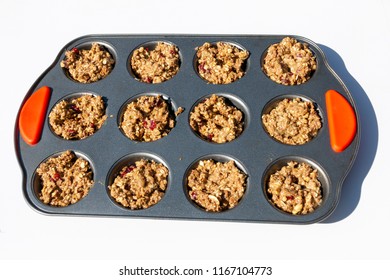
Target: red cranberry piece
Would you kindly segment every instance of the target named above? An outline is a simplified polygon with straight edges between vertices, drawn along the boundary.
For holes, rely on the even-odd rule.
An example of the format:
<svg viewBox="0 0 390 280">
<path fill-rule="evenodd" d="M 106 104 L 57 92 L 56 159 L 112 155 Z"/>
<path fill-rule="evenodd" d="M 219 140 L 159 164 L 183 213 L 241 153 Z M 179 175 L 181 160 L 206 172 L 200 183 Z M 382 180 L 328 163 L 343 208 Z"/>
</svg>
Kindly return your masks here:
<svg viewBox="0 0 390 280">
<path fill-rule="evenodd" d="M 204 64 L 206 63 L 203 62 L 201 63 L 200 63 L 198 67 L 199 71 L 204 72 L 205 72 Z"/>
<path fill-rule="evenodd" d="M 144 82 L 148 83 L 152 83 L 153 81 L 154 80 L 150 77 L 146 77 L 144 80 Z"/>
<path fill-rule="evenodd" d="M 79 53 L 79 49 L 74 47 L 73 49 L 72 47 L 72 53 L 73 51 L 76 55 L 77 54 Z"/>
<path fill-rule="evenodd" d="M 52 178 L 51 176 L 51 181 L 55 182 L 58 181 L 61 177 L 59 173 L 57 171 L 53 176 Z"/>
<path fill-rule="evenodd" d="M 70 109 L 77 113 L 81 113 L 81 111 L 76 105 L 72 104 L 69 106 Z"/>
<path fill-rule="evenodd" d="M 156 127 L 156 123 L 153 119 L 152 121 L 151 119 L 149 128 L 152 130 L 154 130 Z"/>
<path fill-rule="evenodd" d="M 131 166 L 127 166 L 125 170 L 121 173 L 121 177 L 123 177 L 127 174 L 131 172 L 135 169 L 135 166 L 133 165 L 129 165 Z"/>
</svg>

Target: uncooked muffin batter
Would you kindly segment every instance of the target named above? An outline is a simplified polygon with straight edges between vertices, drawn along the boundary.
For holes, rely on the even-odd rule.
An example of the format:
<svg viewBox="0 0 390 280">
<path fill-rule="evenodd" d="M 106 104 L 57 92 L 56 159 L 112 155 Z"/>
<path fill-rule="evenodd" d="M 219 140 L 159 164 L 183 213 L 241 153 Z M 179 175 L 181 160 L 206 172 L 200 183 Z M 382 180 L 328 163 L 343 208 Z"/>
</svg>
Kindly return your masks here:
<svg viewBox="0 0 390 280">
<path fill-rule="evenodd" d="M 207 42 L 197 49 L 197 62 L 198 72 L 202 78 L 213 84 L 229 84 L 241 78 L 245 74 L 244 67 L 246 61 L 249 56 L 249 52 L 245 50 L 242 50 L 228 43 L 220 42 L 213 44 Z"/>
<path fill-rule="evenodd" d="M 246 181 L 247 175 L 237 168 L 234 161 L 222 162 L 216 162 L 211 159 L 209 160 L 201 160 L 198 164 L 195 169 L 192 170 L 187 179 L 188 190 L 189 198 L 207 211 L 218 212 L 233 208 L 237 205 L 244 194 L 246 186 Z"/>
<path fill-rule="evenodd" d="M 39 199 L 44 203 L 53 206 L 58 206 L 63 207 L 77 202 L 86 196 L 93 185 L 93 174 L 89 162 L 77 156 L 69 150 L 56 157 L 50 158 L 39 166 L 36 171 L 40 178 L 41 186 L 42 188 L 39 194 Z"/>
<path fill-rule="evenodd" d="M 271 196 L 271 201 L 279 208 L 294 215 L 307 214 L 314 211 L 322 202 L 322 197 L 321 184 L 318 178 L 318 171 L 307 164 L 290 161 L 278 171 L 271 175 L 269 180 L 267 183 L 267 191 Z"/>
<path fill-rule="evenodd" d="M 277 140 L 283 143 L 293 145 L 300 145 L 306 143 L 315 137 L 322 126 L 320 118 L 312 102 L 307 101 L 303 101 L 299 98 L 289 99 L 286 98 L 278 103 L 277 106 L 268 113 L 262 116 L 262 121 L 265 128 L 270 135 Z"/>
<path fill-rule="evenodd" d="M 156 47 L 153 49 L 149 49 L 145 47 L 141 47 L 134 52 L 131 59 L 131 67 L 135 75 L 142 81 L 146 83 L 160 83 L 170 79 L 178 73 L 180 61 L 178 48 L 176 46 L 162 42 L 158 42 Z"/>
<path fill-rule="evenodd" d="M 157 96 L 142 96 L 127 105 L 126 109 L 123 115 L 122 121 L 120 126 L 126 136 L 133 140 L 149 142 L 157 140 L 167 135 L 175 125 L 175 117 L 171 114 L 167 102 L 159 95 Z M 180 114 L 183 110 L 183 108 L 179 107 L 176 115 Z"/>
<path fill-rule="evenodd" d="M 206 140 L 218 143 L 223 143 L 231 141 L 238 137 L 242 132 L 244 123 L 243 114 L 240 110 L 233 106 L 228 104 L 226 99 L 224 97 L 213 94 L 211 97 L 207 98 L 198 104 L 190 114 L 190 125 L 193 130 Z"/>
<path fill-rule="evenodd" d="M 123 206 L 133 210 L 149 208 L 159 202 L 164 195 L 167 188 L 169 171 L 165 166 L 152 160 L 150 161 L 142 159 L 133 164 L 123 167 L 115 179 L 113 183 L 109 186 L 110 194 L 117 202 Z"/>
<path fill-rule="evenodd" d="M 317 67 L 315 56 L 309 48 L 307 44 L 299 42 L 295 38 L 286 37 L 279 43 L 271 45 L 268 49 L 265 58 L 264 57 L 263 69 L 267 76 L 274 81 L 280 84 L 287 85 L 298 85 L 307 82 Z"/>
<path fill-rule="evenodd" d="M 101 96 L 83 95 L 81 97 L 60 101 L 53 109 L 49 115 L 49 122 L 54 133 L 63 138 L 69 140 L 74 140 L 83 139 L 93 134 L 100 129 L 107 117 L 105 114 L 105 106 Z"/>
<path fill-rule="evenodd" d="M 97 43 L 93 43 L 90 50 L 73 48 L 65 53 L 65 59 L 60 63 L 61 67 L 66 69 L 71 77 L 75 80 L 81 83 L 90 83 L 95 82 L 106 77 L 112 70 L 114 66 L 115 62 L 110 53 L 102 46 Z"/>
</svg>

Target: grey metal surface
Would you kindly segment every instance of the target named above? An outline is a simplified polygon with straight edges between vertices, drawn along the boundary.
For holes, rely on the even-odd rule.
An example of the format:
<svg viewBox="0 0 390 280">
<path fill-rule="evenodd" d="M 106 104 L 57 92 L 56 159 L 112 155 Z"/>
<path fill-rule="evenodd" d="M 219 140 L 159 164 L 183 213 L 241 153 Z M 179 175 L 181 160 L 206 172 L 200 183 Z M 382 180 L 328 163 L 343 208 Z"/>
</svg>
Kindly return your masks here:
<svg viewBox="0 0 390 280">
<path fill-rule="evenodd" d="M 73 40 L 62 49 L 54 62 L 29 90 L 25 100 L 36 90 L 45 85 L 53 89 L 40 142 L 33 146 L 26 144 L 20 136 L 16 121 L 15 138 L 16 151 L 23 173 L 23 189 L 27 202 L 40 213 L 63 215 L 78 215 L 191 219 L 303 224 L 314 223 L 326 218 L 337 206 L 343 181 L 355 159 L 358 150 L 360 135 L 359 121 L 356 135 L 350 146 L 341 153 L 334 153 L 330 145 L 324 93 L 330 89 L 336 90 L 349 100 L 357 113 L 352 96 L 343 83 L 328 65 L 320 48 L 310 40 L 299 36 L 291 36 L 309 44 L 316 56 L 318 68 L 310 80 L 302 85 L 290 86 L 279 85 L 271 80 L 261 71 L 261 56 L 271 44 L 281 41 L 286 36 L 238 35 L 90 35 Z M 187 196 L 185 184 L 187 172 L 195 162 L 202 158 L 213 158 L 223 160 L 233 158 L 248 176 L 246 193 L 236 208 L 220 213 L 207 212 L 193 204 Z M 69 149 L 89 159 L 94 172 L 94 186 L 86 197 L 77 203 L 63 208 L 47 206 L 37 199 L 35 171 L 41 162 L 53 155 Z M 267 199 L 264 183 L 270 171 L 291 159 L 308 162 L 318 168 L 323 188 L 323 204 L 312 213 L 305 215 L 291 215 L 275 208 Z M 107 187 L 119 166 L 140 157 L 147 157 L 161 161 L 168 167 L 170 172 L 167 192 L 159 203 L 145 210 L 129 210 L 118 205 L 109 196 Z M 284 96 L 299 96 L 314 101 L 321 115 L 323 126 L 317 137 L 308 143 L 300 146 L 284 145 L 270 138 L 262 127 L 261 114 L 272 100 Z M 182 106 L 186 110 L 176 118 L 176 125 L 166 137 L 153 142 L 135 142 L 126 137 L 118 127 L 118 119 L 123 105 L 134 96 L 159 92 L 169 98 L 175 108 Z M 47 116 L 58 101 L 71 95 L 85 92 L 100 95 L 106 99 L 108 118 L 100 130 L 86 139 L 75 141 L 64 140 L 54 135 L 49 127 Z M 215 144 L 203 140 L 192 132 L 189 123 L 189 113 L 196 102 L 213 93 L 228 96 L 245 114 L 245 130 L 236 140 L 225 144 Z M 206 42 L 228 41 L 237 44 L 250 52 L 245 75 L 237 81 L 226 85 L 209 84 L 198 76 L 194 62 L 195 48 Z M 148 84 L 137 81 L 129 71 L 129 60 L 131 52 L 140 45 L 157 41 L 165 41 L 175 44 L 180 50 L 181 64 L 178 74 L 168 81 L 158 84 Z M 67 77 L 60 65 L 60 61 L 64 58 L 65 50 L 87 45 L 93 42 L 104 44 L 114 56 L 116 62 L 113 70 L 105 79 L 89 84 L 78 83 Z"/>
</svg>

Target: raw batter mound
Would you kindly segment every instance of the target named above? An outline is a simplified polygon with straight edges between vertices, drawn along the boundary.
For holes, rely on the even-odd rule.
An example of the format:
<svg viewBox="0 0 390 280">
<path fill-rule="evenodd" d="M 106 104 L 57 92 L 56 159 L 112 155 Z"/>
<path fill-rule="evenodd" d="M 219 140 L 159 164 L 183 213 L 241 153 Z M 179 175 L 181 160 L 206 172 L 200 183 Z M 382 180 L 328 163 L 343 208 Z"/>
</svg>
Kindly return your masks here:
<svg viewBox="0 0 390 280">
<path fill-rule="evenodd" d="M 245 50 L 242 50 L 230 44 L 222 42 L 218 42 L 215 44 L 211 44 L 207 42 L 202 45 L 203 46 L 197 48 L 197 54 L 198 71 L 201 77 L 213 84 L 229 84 L 241 78 L 245 73 L 243 68 L 246 61 L 249 56 L 249 52 Z"/>
<path fill-rule="evenodd" d="M 270 136 L 285 144 L 294 145 L 300 145 L 309 141 L 315 137 L 322 126 L 320 118 L 312 102 L 303 101 L 299 98 L 293 99 L 285 99 L 279 102 L 275 108 L 268 114 L 264 114 L 262 117 L 263 124 Z"/>
<path fill-rule="evenodd" d="M 228 105 L 225 98 L 214 94 L 210 98 L 206 98 L 203 102 L 199 103 L 190 114 L 190 125 L 193 130 L 206 140 L 218 143 L 223 143 L 231 141 L 238 137 L 242 133 L 244 124 L 242 112 L 234 106 Z"/>
<path fill-rule="evenodd" d="M 263 70 L 268 77 L 279 84 L 288 85 L 298 85 L 304 83 L 309 80 L 313 72 L 316 70 L 317 66 L 314 54 L 312 53 L 307 44 L 298 42 L 297 40 L 286 36 L 281 42 L 270 46 L 264 59 Z"/>
<path fill-rule="evenodd" d="M 95 82 L 106 77 L 112 70 L 115 62 L 110 53 L 102 46 L 97 43 L 93 43 L 90 50 L 80 50 L 74 47 L 72 50 L 66 51 L 65 55 L 65 59 L 60 63 L 61 67 L 67 69 L 70 76 L 75 80 L 81 83 L 90 83 Z"/>
<path fill-rule="evenodd" d="M 148 142 L 157 140 L 167 135 L 175 125 L 175 118 L 170 112 L 167 102 L 159 95 L 157 96 L 142 96 L 127 105 L 120 127 L 121 127 L 126 136 L 135 141 L 143 141 Z M 184 110 L 180 107 L 178 110 L 177 114 L 181 113 Z"/>
<path fill-rule="evenodd" d="M 153 160 L 150 161 L 142 159 L 134 164 L 123 167 L 115 179 L 113 183 L 109 186 L 110 194 L 118 203 L 133 210 L 150 208 L 149 207 L 154 205 L 160 201 L 164 195 L 167 187 L 167 182 L 169 171 L 163 164 L 154 162 Z"/>
<path fill-rule="evenodd" d="M 55 106 L 49 115 L 49 122 L 54 133 L 63 138 L 69 140 L 74 140 L 83 139 L 93 134 L 100 129 L 107 117 L 105 114 L 105 108 L 103 100 L 100 96 L 84 95 L 83 96 L 69 100 L 63 100 Z"/>
<path fill-rule="evenodd" d="M 195 169 L 193 169 L 187 179 L 188 191 L 190 199 L 207 211 L 220 212 L 235 207 L 239 202 L 245 191 L 247 175 L 237 168 L 234 161 L 224 162 L 215 162 L 211 159 L 209 160 L 201 160 Z"/>
<path fill-rule="evenodd" d="M 318 179 L 318 171 L 305 163 L 298 163 L 290 160 L 285 167 L 283 167 L 270 176 L 267 187 L 267 191 L 271 196 L 272 202 L 279 208 L 287 212 L 296 215 L 312 213 L 317 207 L 321 205 L 322 201 L 321 183 Z"/>
<path fill-rule="evenodd" d="M 161 42 L 158 42 L 156 47 L 152 50 L 147 49 L 149 48 L 141 47 L 133 52 L 131 60 L 131 67 L 133 71 L 137 78 L 146 83 L 160 83 L 170 79 L 177 74 L 179 70 L 179 66 L 180 62 L 178 48 L 173 45 Z"/>
<path fill-rule="evenodd" d="M 36 171 L 40 178 L 42 188 L 39 194 L 39 199 L 44 203 L 53 206 L 57 206 L 64 207 L 77 202 L 86 196 L 93 185 L 93 174 L 89 162 L 81 158 L 79 158 L 72 152 L 68 150 L 59 156 L 50 158 L 39 166 Z"/>
</svg>

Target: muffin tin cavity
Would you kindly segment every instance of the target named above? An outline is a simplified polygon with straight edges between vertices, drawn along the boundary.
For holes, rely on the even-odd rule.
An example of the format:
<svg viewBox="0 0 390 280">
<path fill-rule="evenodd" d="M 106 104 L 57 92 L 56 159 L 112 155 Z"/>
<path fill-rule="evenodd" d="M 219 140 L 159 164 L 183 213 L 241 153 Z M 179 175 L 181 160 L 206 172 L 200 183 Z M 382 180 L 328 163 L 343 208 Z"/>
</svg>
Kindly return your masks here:
<svg viewBox="0 0 390 280">
<path fill-rule="evenodd" d="M 268 102 L 262 110 L 261 119 L 262 126 L 269 136 L 281 143 L 289 145 L 303 145 L 315 138 L 323 127 L 323 115 L 314 101 L 304 96 L 290 94 L 277 97 Z"/>
<path fill-rule="evenodd" d="M 241 99 L 234 95 L 229 93 L 218 93 L 205 96 L 197 101 L 192 108 L 189 117 L 189 123 L 194 133 L 202 139 L 209 142 L 221 144 L 232 141 L 240 136 L 248 125 L 249 121 L 249 111 L 248 107 Z"/>
<path fill-rule="evenodd" d="M 181 53 L 177 46 L 170 42 L 166 41 L 150 41 L 139 46 L 130 54 L 127 67 L 130 74 L 132 76 L 140 82 L 149 83 L 161 83 L 171 79 L 178 73 L 181 62 Z"/>
<path fill-rule="evenodd" d="M 125 156 L 117 161 L 109 172 L 106 182 L 107 190 L 108 195 L 116 205 L 132 210 L 139 210 L 146 209 L 155 205 L 162 200 L 168 188 L 170 180 L 170 172 L 165 161 L 156 155 L 148 153 L 136 153 Z"/>
<path fill-rule="evenodd" d="M 111 73 L 115 65 L 116 58 L 116 54 L 113 48 L 108 43 L 102 42 L 86 42 L 75 46 L 74 46 L 66 51 L 63 59 L 60 64 L 66 76 L 76 82 L 88 84 L 89 83 L 93 83 L 105 78 Z"/>
<path fill-rule="evenodd" d="M 23 171 L 23 190 L 27 201 L 32 207 L 45 214 L 127 217 L 272 223 L 308 224 L 323 220 L 330 215 L 338 204 L 343 181 L 356 157 L 360 138 L 360 126 L 352 126 L 346 140 L 335 151 L 332 136 L 340 136 L 344 131 L 343 113 L 331 119 L 339 110 L 337 105 L 343 100 L 343 108 L 349 107 L 350 125 L 359 124 L 353 99 L 343 83 L 327 63 L 321 49 L 308 39 L 297 36 L 291 37 L 306 44 L 315 56 L 316 68 L 310 75 L 310 80 L 300 85 L 288 87 L 273 81 L 267 77 L 260 66 L 269 47 L 288 36 L 250 35 L 92 35 L 75 39 L 62 49 L 55 62 L 36 81 L 24 100 L 16 123 L 15 138 L 16 153 Z M 71 205 L 64 207 L 51 206 L 40 201 L 42 186 L 38 171 L 40 164 L 69 150 L 75 152 L 76 156 L 89 162 L 93 184 L 87 196 Z M 322 201 L 311 208 L 286 208 L 285 212 L 278 201 L 269 194 L 267 184 L 273 174 L 290 162 L 305 163 L 317 170 L 321 191 Z M 280 101 L 298 99 L 313 103 L 312 109 L 319 117 L 320 129 L 303 140 L 285 144 L 271 137 L 262 121 L 262 116 L 270 113 Z M 104 112 L 101 121 L 88 123 L 80 128 L 81 136 L 61 138 L 50 125 L 52 110 L 61 102 L 75 100 L 82 97 L 101 98 L 104 108 L 90 110 Z M 109 74 L 95 82 L 75 82 L 61 65 L 66 52 L 90 49 L 95 42 L 104 47 L 115 62 Z M 144 60 L 136 68 L 140 70 L 156 66 L 158 71 L 148 77 L 131 70 L 132 59 L 140 48 L 143 56 L 156 56 L 157 66 Z M 171 47 L 165 51 L 176 58 L 178 69 L 164 64 L 164 52 L 153 52 L 159 43 Z M 78 106 L 64 104 L 67 111 L 58 115 L 69 115 L 80 121 L 84 110 Z M 55 184 L 62 177 L 53 172 L 46 172 L 49 184 Z M 217 56 L 216 49 L 219 43 L 230 45 L 221 51 L 225 56 Z M 287 121 L 283 128 L 300 130 Z M 199 50 L 205 51 L 199 63 L 197 54 Z M 288 194 L 280 200 L 294 200 Z M 300 116 L 306 112 L 298 110 L 295 115 Z M 76 129 L 65 127 L 60 129 L 64 131 Z M 259 65 L 252 68 L 254 60 Z M 298 118 L 301 123 L 308 120 Z"/>
<path fill-rule="evenodd" d="M 86 196 L 87 196 L 94 183 L 94 168 L 87 156 L 77 151 L 72 151 L 68 150 L 54 154 L 42 161 L 40 165 L 37 168 L 32 178 L 32 187 L 34 195 L 43 203 L 50 206 L 65 207 L 78 202 Z"/>
<path fill-rule="evenodd" d="M 330 183 L 328 175 L 319 164 L 310 159 L 299 156 L 287 156 L 276 160 L 268 166 L 264 173 L 262 182 L 264 194 L 268 199 L 269 203 L 279 210 L 292 215 L 307 215 L 317 210 L 324 204 L 330 189 Z"/>
<path fill-rule="evenodd" d="M 184 188 L 188 199 L 195 205 L 203 210 L 211 212 L 220 212 L 235 208 L 239 204 L 245 193 L 247 186 L 247 180 L 248 176 L 242 164 L 230 156 L 218 154 L 204 156 L 193 162 L 187 170 L 184 180 Z"/>
<path fill-rule="evenodd" d="M 250 55 L 248 51 L 238 44 L 236 43 L 224 41 L 217 42 L 205 42 L 203 45 L 196 48 L 196 54 L 194 58 L 194 67 L 200 77 L 209 83 L 214 84 L 229 84 L 238 80 L 244 76 L 248 68 L 248 60 Z"/>
<path fill-rule="evenodd" d="M 279 42 L 272 44 L 268 48 L 263 54 L 261 64 L 263 72 L 273 81 L 279 84 L 286 85 L 297 85 L 305 83 L 310 79 L 317 68 L 317 64 L 315 54 L 310 48 L 308 44 L 291 37 L 286 37 Z"/>
<path fill-rule="evenodd" d="M 176 115 L 178 115 L 182 112 L 183 108 L 179 107 L 166 95 L 158 93 L 148 93 L 135 96 L 126 102 L 121 108 L 118 119 L 118 124 L 123 134 L 130 139 L 134 141 L 145 142 L 150 142 L 155 141 L 163 137 L 167 136 L 170 131 L 174 128 L 176 121 L 175 122 Z"/>
<path fill-rule="evenodd" d="M 55 105 L 51 110 L 49 114 L 49 122 L 51 130 L 55 135 L 66 140 L 77 140 L 84 139 L 91 136 L 99 130 L 104 124 L 107 118 L 106 113 L 106 105 L 105 98 L 92 93 L 75 93 L 65 97 L 57 103 Z"/>
</svg>

